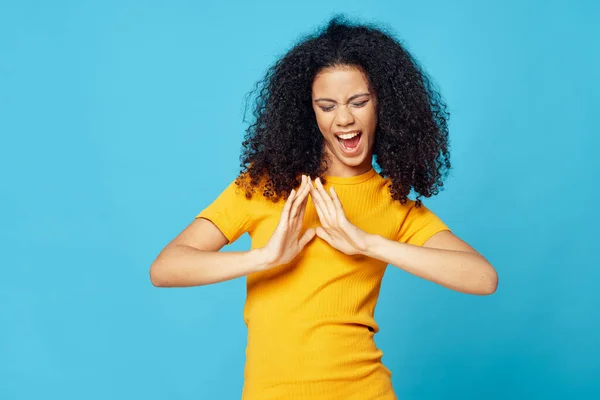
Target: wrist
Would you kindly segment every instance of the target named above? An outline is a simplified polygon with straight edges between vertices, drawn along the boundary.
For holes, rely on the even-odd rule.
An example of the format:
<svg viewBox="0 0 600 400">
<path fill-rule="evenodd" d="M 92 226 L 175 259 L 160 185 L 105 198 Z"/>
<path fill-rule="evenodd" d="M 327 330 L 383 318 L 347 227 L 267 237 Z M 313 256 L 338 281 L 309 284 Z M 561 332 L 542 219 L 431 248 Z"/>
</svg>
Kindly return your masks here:
<svg viewBox="0 0 600 400">
<path fill-rule="evenodd" d="M 271 262 L 269 258 L 267 253 L 264 248 L 257 248 L 249 251 L 249 254 L 252 259 L 253 268 L 252 272 L 257 272 L 265 270 L 271 268 Z"/>
<path fill-rule="evenodd" d="M 382 240 L 385 240 L 382 236 L 375 234 L 367 234 L 365 238 L 365 247 L 362 252 L 362 255 L 367 256 L 372 258 L 376 258 L 377 250 Z"/>
</svg>

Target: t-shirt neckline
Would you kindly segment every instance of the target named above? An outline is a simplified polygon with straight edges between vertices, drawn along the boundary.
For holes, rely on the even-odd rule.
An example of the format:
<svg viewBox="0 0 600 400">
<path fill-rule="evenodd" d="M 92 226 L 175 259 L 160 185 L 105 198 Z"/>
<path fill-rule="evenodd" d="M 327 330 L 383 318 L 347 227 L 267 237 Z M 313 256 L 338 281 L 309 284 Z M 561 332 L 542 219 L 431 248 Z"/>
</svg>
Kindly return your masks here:
<svg viewBox="0 0 600 400">
<path fill-rule="evenodd" d="M 358 175 L 347 177 L 334 176 L 324 175 L 326 182 L 337 184 L 356 184 L 364 182 L 373 177 L 376 173 L 375 169 L 372 166 L 371 169 L 364 173 Z"/>
</svg>

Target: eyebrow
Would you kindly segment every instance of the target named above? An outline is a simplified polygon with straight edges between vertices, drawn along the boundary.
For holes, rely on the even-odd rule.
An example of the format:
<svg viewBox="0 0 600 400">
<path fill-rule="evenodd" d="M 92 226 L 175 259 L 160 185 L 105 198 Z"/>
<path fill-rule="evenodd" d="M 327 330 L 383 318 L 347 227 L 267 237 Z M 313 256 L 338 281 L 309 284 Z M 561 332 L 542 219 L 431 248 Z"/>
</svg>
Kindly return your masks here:
<svg viewBox="0 0 600 400">
<path fill-rule="evenodd" d="M 359 97 L 364 96 L 370 96 L 370 93 L 368 92 L 364 93 L 355 94 L 348 99 L 348 103 L 349 102 Z M 314 100 L 315 102 L 320 101 L 327 101 L 337 103 L 336 100 L 328 98 L 319 98 Z"/>
</svg>

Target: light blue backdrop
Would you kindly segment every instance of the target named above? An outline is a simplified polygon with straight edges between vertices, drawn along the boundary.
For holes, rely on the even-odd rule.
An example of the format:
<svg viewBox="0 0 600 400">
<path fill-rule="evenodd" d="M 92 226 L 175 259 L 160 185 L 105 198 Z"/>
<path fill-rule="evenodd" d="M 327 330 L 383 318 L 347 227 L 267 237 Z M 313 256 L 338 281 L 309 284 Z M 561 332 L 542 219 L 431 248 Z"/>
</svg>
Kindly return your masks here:
<svg viewBox="0 0 600 400">
<path fill-rule="evenodd" d="M 444 192 L 426 203 L 462 237 L 487 256 L 499 271 L 500 285 L 495 296 L 475 297 L 453 292 L 390 267 L 385 277 L 376 316 L 382 328 L 376 339 L 392 372 L 395 389 L 402 399 L 587 399 L 600 395 L 600 266 L 598 260 L 598 111 L 600 106 L 599 7 L 593 1 L 327 1 L 210 3 L 191 1 L 1 1 L 0 16 L 0 399 L 229 399 L 240 398 L 246 333 L 242 317 L 245 286 L 242 279 L 207 287 L 162 290 L 151 286 L 147 271 L 156 254 L 235 176 L 244 127 L 242 116 L 244 96 L 267 68 L 299 35 L 312 31 L 337 11 L 390 25 L 435 78 L 450 106 L 453 172 Z M 250 239 L 246 235 L 229 250 L 248 249 Z"/>
</svg>

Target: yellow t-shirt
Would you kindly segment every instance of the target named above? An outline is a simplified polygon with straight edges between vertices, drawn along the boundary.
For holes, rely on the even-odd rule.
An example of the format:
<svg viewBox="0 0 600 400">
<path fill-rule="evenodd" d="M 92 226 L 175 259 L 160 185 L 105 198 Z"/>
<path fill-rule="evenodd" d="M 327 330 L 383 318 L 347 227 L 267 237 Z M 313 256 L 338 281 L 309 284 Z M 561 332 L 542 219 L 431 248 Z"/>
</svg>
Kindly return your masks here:
<svg viewBox="0 0 600 400">
<path fill-rule="evenodd" d="M 247 276 L 247 294 L 244 317 L 248 330 L 243 400 L 296 399 L 379 399 L 396 399 L 391 382 L 391 372 L 381 363 L 382 351 L 375 346 L 374 335 L 380 329 L 373 318 L 386 263 L 364 256 L 349 256 L 333 248 L 317 235 L 291 263 Z M 414 207 L 415 201 L 409 200 L 404 206 L 392 199 L 388 191 L 389 180 L 372 169 L 364 174 L 351 177 L 326 177 L 325 189 L 333 185 L 341 201 L 348 220 L 361 229 L 386 238 L 419 246 L 436 233 L 449 228 L 435 214 L 423 205 L 419 208 Z M 233 181 L 215 201 L 197 215 L 215 223 L 231 243 L 247 231 L 252 239 L 252 248 L 260 248 L 266 244 L 278 223 L 284 200 L 274 203 L 257 191 L 249 200 Z M 305 228 L 320 226 L 313 201 L 309 198 L 304 219 Z"/>
</svg>

